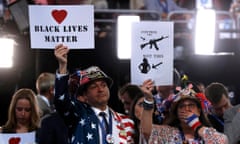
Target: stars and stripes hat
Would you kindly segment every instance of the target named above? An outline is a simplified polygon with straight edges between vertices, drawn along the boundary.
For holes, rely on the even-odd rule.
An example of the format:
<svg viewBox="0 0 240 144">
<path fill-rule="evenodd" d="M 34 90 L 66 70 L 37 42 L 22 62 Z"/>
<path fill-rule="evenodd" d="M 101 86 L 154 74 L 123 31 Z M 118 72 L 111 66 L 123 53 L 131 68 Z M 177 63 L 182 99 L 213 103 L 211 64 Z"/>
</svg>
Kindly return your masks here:
<svg viewBox="0 0 240 144">
<path fill-rule="evenodd" d="M 106 82 L 109 88 L 112 86 L 113 82 L 113 80 L 100 69 L 100 68 L 96 66 L 92 66 L 88 68 L 83 70 L 79 71 L 79 78 L 80 76 L 79 83 L 79 91 L 84 91 L 84 89 L 87 85 L 96 80 L 102 79 L 103 80 Z"/>
<path fill-rule="evenodd" d="M 211 104 L 209 100 L 208 100 L 204 94 L 205 93 L 199 93 L 195 92 L 192 88 L 193 87 L 192 84 L 189 84 L 186 88 L 182 89 L 179 89 L 179 91 L 173 98 L 173 107 L 174 107 L 179 104 L 179 102 L 186 99 L 190 99 L 196 102 L 198 106 L 198 103 L 201 108 L 202 108 L 204 112 L 208 113 L 209 112 L 211 108 Z"/>
</svg>

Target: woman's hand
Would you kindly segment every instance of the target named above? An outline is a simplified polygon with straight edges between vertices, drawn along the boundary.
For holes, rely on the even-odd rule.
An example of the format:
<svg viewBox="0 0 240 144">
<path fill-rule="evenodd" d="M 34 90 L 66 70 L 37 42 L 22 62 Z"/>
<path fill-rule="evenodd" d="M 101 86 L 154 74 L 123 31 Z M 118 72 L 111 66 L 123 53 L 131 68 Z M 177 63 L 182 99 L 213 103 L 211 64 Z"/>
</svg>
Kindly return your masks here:
<svg viewBox="0 0 240 144">
<path fill-rule="evenodd" d="M 145 96 L 145 99 L 149 101 L 153 101 L 153 98 L 152 91 L 154 88 L 154 81 L 153 81 L 150 79 L 147 80 L 146 79 L 140 87 L 142 90 Z"/>
<path fill-rule="evenodd" d="M 185 120 L 186 124 L 190 127 L 195 131 L 197 127 L 198 127 L 202 125 L 199 119 L 199 116 L 193 113 L 191 115 L 187 115 L 186 119 Z"/>
</svg>

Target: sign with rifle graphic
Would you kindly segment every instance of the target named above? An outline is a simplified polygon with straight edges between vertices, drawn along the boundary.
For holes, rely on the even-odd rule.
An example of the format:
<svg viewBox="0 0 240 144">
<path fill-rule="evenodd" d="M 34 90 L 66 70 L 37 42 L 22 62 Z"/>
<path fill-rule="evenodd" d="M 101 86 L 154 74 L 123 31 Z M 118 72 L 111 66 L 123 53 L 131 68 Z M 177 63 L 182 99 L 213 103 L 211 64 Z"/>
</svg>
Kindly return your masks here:
<svg viewBox="0 0 240 144">
<path fill-rule="evenodd" d="M 173 85 L 173 47 L 174 49 L 173 42 L 174 38 L 173 29 L 173 22 L 161 22 L 148 21 L 144 22 L 139 22 L 133 23 L 132 28 L 132 36 L 131 69 L 131 83 L 141 85 L 145 79 L 151 79 L 155 81 L 155 85 Z"/>
</svg>

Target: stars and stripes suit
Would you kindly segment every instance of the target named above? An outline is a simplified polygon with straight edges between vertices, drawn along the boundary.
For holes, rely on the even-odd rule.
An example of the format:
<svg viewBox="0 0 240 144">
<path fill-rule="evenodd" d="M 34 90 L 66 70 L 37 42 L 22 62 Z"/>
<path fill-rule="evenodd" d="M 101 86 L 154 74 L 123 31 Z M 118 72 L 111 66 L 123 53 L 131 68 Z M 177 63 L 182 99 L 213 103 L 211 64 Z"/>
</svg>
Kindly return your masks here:
<svg viewBox="0 0 240 144">
<path fill-rule="evenodd" d="M 90 105 L 78 101 L 73 97 L 70 96 L 68 90 L 68 81 L 69 75 L 59 77 L 59 76 L 56 77 L 55 88 L 55 99 L 54 101 L 57 111 L 61 114 L 69 128 L 71 128 L 70 133 L 72 130 L 71 143 L 74 144 L 101 144 L 99 134 L 99 122 L 98 118 L 93 110 Z M 113 119 L 112 117 L 113 122 L 112 127 L 112 135 L 114 140 L 114 144 L 128 144 L 133 143 L 134 125 L 133 121 L 127 116 L 116 112 L 110 109 Z"/>
</svg>

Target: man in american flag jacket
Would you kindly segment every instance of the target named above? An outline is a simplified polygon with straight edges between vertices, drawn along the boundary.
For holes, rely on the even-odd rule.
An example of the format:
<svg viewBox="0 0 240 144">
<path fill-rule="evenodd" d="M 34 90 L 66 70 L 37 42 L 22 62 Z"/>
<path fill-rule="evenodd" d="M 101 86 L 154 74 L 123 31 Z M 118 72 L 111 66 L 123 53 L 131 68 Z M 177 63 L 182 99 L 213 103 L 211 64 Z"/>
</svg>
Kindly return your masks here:
<svg viewBox="0 0 240 144">
<path fill-rule="evenodd" d="M 93 66 L 81 71 L 78 71 L 77 74 L 79 78 L 78 85 L 78 92 L 86 99 L 86 103 L 78 101 L 75 97 L 70 95 L 68 84 L 69 79 L 69 75 L 67 71 L 67 55 L 69 51 L 68 47 L 60 44 L 55 47 L 54 54 L 59 63 L 59 67 L 56 74 L 55 93 L 55 97 L 54 101 L 56 109 L 62 116 L 67 124 L 73 131 L 70 142 L 72 144 L 129 144 L 133 143 L 134 125 L 133 121 L 125 115 L 118 113 L 114 111 L 107 105 L 110 97 L 109 89 L 113 83 L 112 79 L 97 67 Z M 105 113 L 105 117 L 99 115 L 100 111 Z M 103 120 L 108 121 L 103 124 Z"/>
</svg>

